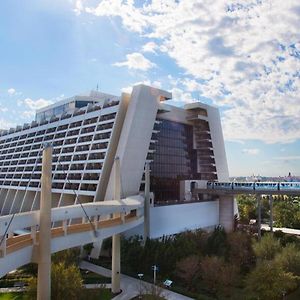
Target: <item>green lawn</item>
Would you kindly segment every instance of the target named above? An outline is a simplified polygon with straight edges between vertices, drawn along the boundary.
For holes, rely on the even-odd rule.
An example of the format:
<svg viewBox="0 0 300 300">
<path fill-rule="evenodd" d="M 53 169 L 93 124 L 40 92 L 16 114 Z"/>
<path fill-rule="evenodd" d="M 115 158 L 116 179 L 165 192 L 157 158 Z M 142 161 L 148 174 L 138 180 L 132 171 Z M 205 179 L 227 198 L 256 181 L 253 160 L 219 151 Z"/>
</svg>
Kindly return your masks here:
<svg viewBox="0 0 300 300">
<path fill-rule="evenodd" d="M 84 299 L 87 300 L 100 300 L 98 299 L 104 300 L 108 300 L 112 299 L 112 295 L 109 289 L 85 289 L 83 293 L 84 293 Z M 27 300 L 27 297 L 23 294 L 25 293 L 1 293 L 0 296 L 0 300 Z"/>
<path fill-rule="evenodd" d="M 4 293 L 0 294 L 0 300 L 23 300 L 24 298 L 23 293 Z"/>
</svg>

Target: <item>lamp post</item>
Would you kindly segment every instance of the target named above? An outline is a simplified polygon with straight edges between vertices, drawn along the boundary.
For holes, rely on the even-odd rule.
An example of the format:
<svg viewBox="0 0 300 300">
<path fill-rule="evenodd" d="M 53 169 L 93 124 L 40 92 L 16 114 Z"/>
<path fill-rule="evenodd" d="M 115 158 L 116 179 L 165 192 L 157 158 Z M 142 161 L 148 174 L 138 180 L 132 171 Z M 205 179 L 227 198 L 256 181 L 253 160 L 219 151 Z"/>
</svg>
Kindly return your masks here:
<svg viewBox="0 0 300 300">
<path fill-rule="evenodd" d="M 157 265 L 153 265 L 152 267 L 153 273 L 153 280 L 155 292 L 156 295 L 156 274 L 158 270 L 159 272 L 159 269 Z"/>
<path fill-rule="evenodd" d="M 144 275 L 145 274 L 140 273 L 138 274 L 137 274 L 139 278 L 139 299 L 142 299 L 142 293 L 141 280 Z"/>
</svg>

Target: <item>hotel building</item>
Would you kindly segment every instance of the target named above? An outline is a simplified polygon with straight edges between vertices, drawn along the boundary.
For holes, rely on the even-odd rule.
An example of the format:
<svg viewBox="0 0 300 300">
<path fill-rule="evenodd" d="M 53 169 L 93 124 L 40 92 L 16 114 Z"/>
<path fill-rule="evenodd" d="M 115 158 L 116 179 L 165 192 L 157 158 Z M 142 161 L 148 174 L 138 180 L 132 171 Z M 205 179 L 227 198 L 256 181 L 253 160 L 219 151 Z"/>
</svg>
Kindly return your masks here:
<svg viewBox="0 0 300 300">
<path fill-rule="evenodd" d="M 143 85 L 133 86 L 132 94 L 123 93 L 120 97 L 93 91 L 88 95 L 79 95 L 61 101 L 37 111 L 35 120 L 28 124 L 7 130 L 0 131 L 0 215 L 22 212 L 39 209 L 41 182 L 42 147 L 44 143 L 51 143 L 53 147 L 53 164 L 52 205 L 54 207 L 113 199 L 113 166 L 115 157 L 119 157 L 120 161 L 122 198 L 144 192 L 144 180 L 145 164 L 148 163 L 150 168 L 150 184 L 151 198 L 149 224 L 149 235 L 153 238 L 177 233 L 186 229 L 211 228 L 220 224 L 230 231 L 233 224 L 233 198 L 225 198 L 195 193 L 196 188 L 206 187 L 206 181 L 228 181 L 229 177 L 219 113 L 217 108 L 198 102 L 187 104 L 181 108 L 167 103 L 173 97 L 169 92 Z M 128 234 L 141 233 L 143 228 L 137 228 Z"/>
</svg>

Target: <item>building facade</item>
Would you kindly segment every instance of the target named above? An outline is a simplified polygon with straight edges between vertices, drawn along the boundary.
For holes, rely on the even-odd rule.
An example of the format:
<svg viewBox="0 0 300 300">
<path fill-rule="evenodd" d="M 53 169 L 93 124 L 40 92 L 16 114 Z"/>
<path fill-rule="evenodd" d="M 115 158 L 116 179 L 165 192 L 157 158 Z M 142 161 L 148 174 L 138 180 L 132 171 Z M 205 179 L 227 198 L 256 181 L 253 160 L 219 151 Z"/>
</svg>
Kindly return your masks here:
<svg viewBox="0 0 300 300">
<path fill-rule="evenodd" d="M 119 97 L 93 91 L 88 95 L 74 96 L 37 111 L 36 118 L 32 123 L 7 130 L 0 131 L 0 214 L 3 215 L 39 209 L 42 154 L 43 143 L 51 143 L 53 147 L 53 168 L 52 207 L 113 199 L 113 166 L 116 155 L 120 158 L 122 197 L 144 193 L 144 170 L 146 162 L 150 164 L 151 199 L 150 220 L 150 237 L 156 237 L 179 232 L 185 229 L 206 228 L 220 224 L 229 229 L 233 220 L 233 200 L 213 198 L 207 195 L 199 195 L 192 192 L 195 188 L 204 186 L 208 180 L 228 181 L 228 171 L 221 125 L 218 109 L 199 102 L 188 104 L 181 108 L 167 104 L 166 100 L 171 99 L 172 95 L 168 92 L 143 85 L 134 86 L 131 94 L 123 94 Z M 141 229 L 137 228 L 136 233 Z"/>
</svg>

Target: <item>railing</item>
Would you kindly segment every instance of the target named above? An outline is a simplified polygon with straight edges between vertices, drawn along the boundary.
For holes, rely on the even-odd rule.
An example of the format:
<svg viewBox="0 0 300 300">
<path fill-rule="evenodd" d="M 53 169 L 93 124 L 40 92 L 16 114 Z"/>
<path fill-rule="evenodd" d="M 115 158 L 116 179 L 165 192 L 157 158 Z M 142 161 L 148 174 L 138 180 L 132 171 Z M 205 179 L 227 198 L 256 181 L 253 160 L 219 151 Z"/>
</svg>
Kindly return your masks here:
<svg viewBox="0 0 300 300">
<path fill-rule="evenodd" d="M 81 205 L 66 206 L 52 209 L 51 218 L 52 223 L 61 225 L 51 229 L 51 239 L 68 235 L 93 231 L 129 223 L 143 217 L 144 213 L 144 198 L 139 195 L 122 199 L 120 202 L 115 200 L 82 204 L 85 212 L 84 214 Z M 0 241 L 5 234 L 6 235 L 0 246 L 0 259 L 7 255 L 29 246 L 37 245 L 39 242 L 39 210 L 17 214 L 11 223 L 7 233 L 7 227 L 11 219 L 11 215 L 4 216 L 0 217 Z M 30 232 L 18 236 L 14 236 L 14 231 L 19 231 Z"/>
</svg>

